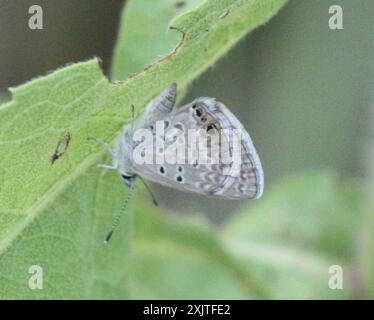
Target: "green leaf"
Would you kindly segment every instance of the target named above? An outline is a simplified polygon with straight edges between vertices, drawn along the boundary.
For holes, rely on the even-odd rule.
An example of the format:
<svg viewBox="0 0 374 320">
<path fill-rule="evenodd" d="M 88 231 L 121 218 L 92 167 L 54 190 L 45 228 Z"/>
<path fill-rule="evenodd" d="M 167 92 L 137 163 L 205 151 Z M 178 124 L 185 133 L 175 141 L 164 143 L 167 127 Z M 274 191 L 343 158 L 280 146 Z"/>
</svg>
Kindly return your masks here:
<svg viewBox="0 0 374 320">
<path fill-rule="evenodd" d="M 101 243 L 114 214 L 118 212 L 124 189 L 115 175 L 102 179 L 98 171 L 90 168 L 102 158 L 102 147 L 87 141 L 87 136 L 97 136 L 112 142 L 121 134 L 123 125 L 131 120 L 130 105 L 134 104 L 139 112 L 146 106 L 147 102 L 173 81 L 177 81 L 181 89 L 213 63 L 250 30 L 267 21 L 284 4 L 286 0 L 269 0 L 264 1 L 206 1 L 194 10 L 186 11 L 171 23 L 181 39 L 172 52 L 135 76 L 119 84 L 112 84 L 103 75 L 96 60 L 74 64 L 13 89 L 11 101 L 0 107 L 0 278 L 0 293 L 2 298 L 122 298 L 127 296 L 127 285 L 125 263 L 128 259 L 128 247 L 131 234 L 131 223 L 127 229 L 120 227 L 127 238 L 118 233 L 109 248 L 103 248 Z M 28 289 L 28 267 L 41 264 L 44 271 L 44 289 L 40 291 Z M 143 58 L 129 70 L 138 70 L 141 64 L 171 48 L 165 45 L 165 49 Z M 131 12 L 131 6 L 127 15 L 139 20 L 138 11 Z M 115 65 L 112 73 L 128 72 Z M 59 154 L 53 164 L 51 159 L 56 157 L 56 148 Z M 117 47 L 124 47 L 120 39 Z M 154 20 L 146 26 L 153 26 Z M 150 9 L 148 1 L 146 10 Z"/>
<path fill-rule="evenodd" d="M 331 174 L 315 172 L 311 172 L 301 175 L 296 175 L 281 183 L 272 190 L 268 190 L 263 199 L 236 216 L 227 227 L 224 237 L 227 249 L 244 262 L 245 266 L 250 266 L 252 271 L 256 268 L 255 273 L 268 291 L 272 292 L 272 298 L 299 298 L 313 299 L 350 297 L 352 293 L 351 282 L 351 268 L 355 258 L 355 249 L 357 245 L 357 235 L 360 224 L 360 204 L 361 197 L 354 188 L 342 186 Z M 332 290 L 328 288 L 329 270 L 330 265 L 339 265 L 343 267 L 344 273 L 344 290 Z"/>
<path fill-rule="evenodd" d="M 349 257 L 328 257 L 348 240 L 351 248 L 355 242 L 350 233 L 354 234 L 356 229 L 350 222 L 356 220 L 357 195 L 352 189 L 338 188 L 330 175 L 312 173 L 292 178 L 267 194 L 267 202 L 256 205 L 252 210 L 244 210 L 234 220 L 224 238 L 227 247 L 222 245 L 214 230 L 201 219 L 186 219 L 163 215 L 151 206 L 140 205 L 141 201 L 137 201 L 136 224 L 132 267 L 131 298 L 237 298 L 266 297 L 262 292 L 271 289 L 273 298 L 281 297 L 300 298 L 340 297 L 339 293 L 325 289 L 328 275 L 326 271 L 329 265 L 339 263 Z M 95 199 L 97 203 L 106 203 L 95 212 L 100 213 L 110 210 L 115 213 L 120 207 L 121 191 L 113 196 L 105 191 L 117 182 L 116 174 L 100 180 L 106 183 L 98 193 L 102 196 Z M 327 240 L 322 247 L 326 254 L 324 257 L 317 253 L 320 240 L 324 238 L 323 231 L 312 236 L 299 229 L 301 224 L 293 219 L 302 220 L 310 216 L 305 222 L 312 229 L 320 224 L 319 220 L 321 212 L 325 212 L 323 222 L 327 224 L 326 229 L 335 230 L 334 241 Z M 92 186 L 91 181 L 89 186 L 82 183 L 63 200 L 64 205 L 74 199 L 85 199 L 80 190 L 89 190 Z M 258 267 L 256 278 L 264 277 L 262 283 L 270 288 L 260 290 L 260 296 L 254 293 L 253 279 L 248 276 Z M 17 266 L 24 272 L 35 256 L 33 251 L 24 262 L 17 257 L 5 255 L 4 261 L 12 258 L 17 259 Z M 100 244 L 97 240 L 105 233 L 106 229 L 101 227 L 98 233 L 93 233 L 90 239 L 100 250 Z M 79 214 L 66 216 L 66 224 L 76 225 L 75 219 L 79 218 Z M 62 222 L 54 220 L 58 205 L 47 222 L 59 226 Z M 118 242 L 126 241 L 128 230 L 117 236 Z M 88 238 L 84 235 L 78 235 L 77 248 Z M 93 217 L 85 214 L 79 224 L 84 224 Z M 115 254 L 110 259 L 104 258 L 110 265 L 115 264 Z M 245 268 L 235 261 L 234 256 L 244 261 Z M 91 171 L 92 181 L 98 178 L 96 170 Z M 26 234 L 23 242 L 30 243 L 33 239 Z M 107 218 L 104 214 L 98 226 L 104 225 Z M 52 270 L 58 268 L 52 265 L 61 259 L 50 260 Z M 343 220 L 344 228 L 339 227 L 339 218 Z M 118 230 L 129 225 L 127 220 Z M 69 228 L 62 228 L 61 233 L 67 238 L 64 232 Z M 300 199 L 300 203 L 294 203 L 295 196 Z M 286 215 L 290 215 L 290 219 L 282 222 Z M 112 201 L 117 199 L 117 205 L 111 206 Z M 61 248 L 56 248 L 56 252 L 63 251 L 63 243 Z M 81 207 L 95 207 L 87 203 Z M 100 255 L 108 251 L 97 251 Z M 113 273 L 119 275 L 114 267 Z M 53 294 L 48 297 L 59 297 Z M 248 274 L 245 269 L 250 267 Z"/>
<path fill-rule="evenodd" d="M 134 298 L 165 299 L 233 299 L 266 298 L 266 294 L 256 279 L 225 250 L 220 239 L 218 230 L 209 225 L 209 223 L 200 217 L 185 217 L 162 213 L 152 207 L 138 205 L 136 210 L 133 252 L 131 290 Z"/>
<path fill-rule="evenodd" d="M 38 215 L 0 257 L 0 299 L 116 299 L 129 297 L 128 277 L 129 259 L 129 251 L 132 222 L 129 213 L 123 217 L 117 233 L 108 246 L 103 246 L 103 241 L 114 215 L 121 209 L 125 188 L 118 186 L 118 175 L 100 175 L 97 168 L 92 168 L 83 176 L 78 179 L 62 194 L 52 203 L 43 210 L 43 215 Z M 43 268 L 43 290 L 30 290 L 29 281 L 33 274 L 29 272 L 29 267 L 36 265 Z"/>
<path fill-rule="evenodd" d="M 184 1 L 174 0 L 157 0 L 153 2 L 155 10 L 150 10 L 149 1 L 144 0 L 129 1 L 128 5 L 134 15 L 124 12 L 113 62 L 112 72 L 114 79 L 125 79 L 127 75 L 142 70 L 146 64 L 148 68 L 140 74 L 151 72 L 154 85 L 163 82 L 162 87 L 174 81 L 183 86 L 189 83 L 223 55 L 249 31 L 269 20 L 286 2 L 286 0 L 238 0 L 207 1 L 189 0 Z M 178 10 L 177 4 L 183 2 L 184 6 Z M 166 75 L 173 75 L 167 81 L 163 81 Z M 174 15 L 178 16 L 171 20 Z"/>
<path fill-rule="evenodd" d="M 168 0 L 156 0 L 152 1 L 152 11 L 149 7 L 149 1 L 145 0 L 139 0 L 135 1 L 129 0 L 122 15 L 122 22 L 119 31 L 118 41 L 116 45 L 115 52 L 113 59 L 112 73 L 113 79 L 120 80 L 143 70 L 146 66 L 151 64 L 159 59 L 163 56 L 167 56 L 178 44 L 181 40 L 181 36 L 179 33 L 169 29 L 170 22 L 176 14 L 180 14 L 187 11 L 201 2 L 200 0 L 188 0 L 184 1 Z"/>
<path fill-rule="evenodd" d="M 22 86 L 12 90 L 13 100 L 0 108 L 0 142 L 1 150 L 0 161 L 1 165 L 0 174 L 0 252 L 4 251 L 11 242 L 50 204 L 75 180 L 92 166 L 101 157 L 102 149 L 86 140 L 88 136 L 94 135 L 114 138 L 122 128 L 123 122 L 127 120 L 122 111 L 119 117 L 114 110 L 123 108 L 127 96 L 120 88 L 110 84 L 101 73 L 95 60 L 64 68 L 48 76 L 34 80 Z M 63 139 L 69 133 L 71 140 L 64 154 L 52 164 L 51 160 L 59 141 Z"/>
<path fill-rule="evenodd" d="M 353 272 L 355 261 L 355 248 L 357 244 L 357 235 L 360 225 L 360 207 L 361 195 L 351 186 L 342 185 L 330 174 L 323 172 L 307 172 L 287 179 L 264 195 L 264 199 L 251 205 L 250 209 L 244 208 L 221 230 L 214 228 L 201 218 L 186 218 L 169 214 L 162 214 L 147 206 L 137 208 L 135 219 L 135 234 L 133 252 L 131 292 L 135 298 L 166 299 L 196 299 L 269 298 L 276 299 L 281 298 L 300 299 L 351 298 L 354 294 Z M 331 265 L 341 265 L 343 269 L 343 282 L 344 290 L 331 290 L 328 286 L 329 276 L 328 270 Z"/>
</svg>

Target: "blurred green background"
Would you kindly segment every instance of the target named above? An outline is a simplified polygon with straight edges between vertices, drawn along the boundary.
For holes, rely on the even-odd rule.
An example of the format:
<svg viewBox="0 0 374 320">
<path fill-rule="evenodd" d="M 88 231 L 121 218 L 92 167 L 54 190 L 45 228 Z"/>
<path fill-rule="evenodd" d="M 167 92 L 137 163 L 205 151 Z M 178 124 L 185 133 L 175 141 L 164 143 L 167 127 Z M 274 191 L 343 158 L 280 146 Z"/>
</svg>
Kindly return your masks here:
<svg viewBox="0 0 374 320">
<path fill-rule="evenodd" d="M 235 113 L 251 134 L 263 164 L 265 175 L 265 191 L 262 199 L 255 202 L 242 202 L 214 200 L 182 193 L 154 185 L 156 196 L 162 207 L 172 214 L 205 214 L 215 224 L 222 225 L 233 215 L 226 237 L 253 238 L 255 243 L 284 242 L 302 249 L 312 249 L 313 254 L 339 257 L 350 264 L 349 283 L 351 290 L 333 297 L 357 298 L 373 296 L 371 253 L 364 253 L 371 242 L 366 238 L 372 233 L 371 188 L 373 177 L 369 174 L 374 162 L 370 155 L 373 121 L 370 115 L 373 104 L 373 55 L 372 38 L 374 6 L 372 0 L 315 0 L 290 0 L 277 16 L 245 38 L 212 68 L 193 83 L 183 101 L 187 102 L 197 96 L 213 96 L 225 103 Z M 27 28 L 28 8 L 34 1 L 2 1 L 0 7 L 0 93 L 6 97 L 8 87 L 17 85 L 71 62 L 81 61 L 96 56 L 102 58 L 104 70 L 108 75 L 123 1 L 107 0 L 74 1 L 68 0 L 39 1 L 44 10 L 44 30 L 32 31 Z M 149 287 L 167 275 L 175 275 L 168 268 L 183 268 L 190 273 L 190 281 L 199 283 L 203 266 L 191 266 L 182 260 L 163 261 L 147 279 L 146 265 L 154 264 L 154 258 L 141 254 L 135 262 L 137 266 L 134 281 L 143 285 L 134 286 L 137 298 L 167 298 L 173 290 L 159 293 Z M 311 279 L 296 275 L 291 269 L 278 273 L 269 267 L 255 266 L 257 277 L 276 286 L 272 298 L 303 298 L 330 297 L 314 289 Z M 225 282 L 225 276 L 216 271 L 222 282 L 190 297 L 246 297 Z M 344 13 L 344 29 L 332 31 L 328 27 L 328 7 L 334 4 L 342 5 Z M 323 265 L 293 251 L 286 254 L 296 269 Z M 259 250 L 270 260 L 280 254 L 277 248 L 265 251 L 256 247 L 246 248 L 233 244 L 231 250 L 250 255 Z M 175 291 L 187 284 L 174 279 Z M 226 290 L 227 296 L 218 293 Z M 189 296 L 181 294 L 175 298 Z"/>
</svg>

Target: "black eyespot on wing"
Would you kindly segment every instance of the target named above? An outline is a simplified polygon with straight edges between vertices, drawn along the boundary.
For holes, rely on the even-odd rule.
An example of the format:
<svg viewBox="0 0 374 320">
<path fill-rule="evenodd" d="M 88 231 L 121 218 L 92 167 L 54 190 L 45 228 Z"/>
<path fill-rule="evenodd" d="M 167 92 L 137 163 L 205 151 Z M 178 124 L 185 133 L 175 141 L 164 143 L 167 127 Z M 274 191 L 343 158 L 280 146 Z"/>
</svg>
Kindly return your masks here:
<svg viewBox="0 0 374 320">
<path fill-rule="evenodd" d="M 178 181 L 176 182 L 182 182 L 183 181 L 183 177 L 181 176 L 177 176 L 176 180 Z"/>
<path fill-rule="evenodd" d="M 183 167 L 179 166 L 178 168 L 178 172 L 183 172 Z"/>
<path fill-rule="evenodd" d="M 161 174 L 165 174 L 165 169 L 162 165 L 159 170 Z"/>
<path fill-rule="evenodd" d="M 203 113 L 203 111 L 199 108 L 197 108 L 195 112 L 197 117 L 201 117 Z"/>
<path fill-rule="evenodd" d="M 213 123 L 209 123 L 207 126 L 206 131 L 208 132 L 212 130 L 217 130 L 217 128 L 215 124 Z"/>
</svg>

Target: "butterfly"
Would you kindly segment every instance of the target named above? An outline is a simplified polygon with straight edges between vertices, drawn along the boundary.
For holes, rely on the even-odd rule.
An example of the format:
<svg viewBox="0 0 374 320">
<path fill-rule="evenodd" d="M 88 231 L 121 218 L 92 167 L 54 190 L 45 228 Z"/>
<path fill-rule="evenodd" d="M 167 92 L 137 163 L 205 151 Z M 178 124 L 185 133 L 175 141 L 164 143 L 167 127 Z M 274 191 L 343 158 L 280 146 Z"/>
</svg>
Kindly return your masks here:
<svg viewBox="0 0 374 320">
<path fill-rule="evenodd" d="M 143 116 L 137 120 L 133 119 L 131 125 L 125 127 L 124 132 L 117 144 L 113 148 L 99 138 L 93 138 L 104 146 L 112 157 L 112 165 L 98 165 L 103 168 L 118 170 L 125 183 L 129 186 L 130 190 L 125 201 L 124 208 L 126 208 L 135 187 L 135 181 L 137 177 L 175 189 L 223 199 L 241 199 L 245 198 L 254 199 L 261 197 L 264 186 L 264 175 L 259 157 L 248 133 L 240 122 L 228 109 L 225 105 L 214 98 L 204 97 L 199 98 L 177 109 L 175 107 L 177 91 L 177 86 L 174 82 L 157 97 L 149 103 Z M 104 243 L 110 239 L 119 219 L 118 215 Z M 189 135 L 194 132 L 194 139 Z"/>
</svg>

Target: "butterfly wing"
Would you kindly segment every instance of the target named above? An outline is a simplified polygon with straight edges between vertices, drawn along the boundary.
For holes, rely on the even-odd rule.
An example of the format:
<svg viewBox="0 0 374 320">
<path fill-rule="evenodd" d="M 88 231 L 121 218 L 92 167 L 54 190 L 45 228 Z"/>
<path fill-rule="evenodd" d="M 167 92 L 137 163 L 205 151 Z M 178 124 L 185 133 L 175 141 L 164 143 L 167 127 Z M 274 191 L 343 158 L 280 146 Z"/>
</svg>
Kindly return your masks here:
<svg viewBox="0 0 374 320">
<path fill-rule="evenodd" d="M 230 177 L 221 188 L 215 193 L 225 198 L 239 199 L 242 198 L 258 198 L 262 195 L 264 187 L 264 176 L 262 166 L 258 154 L 248 133 L 239 121 L 222 103 L 218 102 L 215 106 L 218 113 L 222 113 L 228 122 L 232 129 L 238 129 L 241 133 L 241 153 L 240 151 L 241 160 L 239 164 L 239 174 Z"/>
<path fill-rule="evenodd" d="M 200 98 L 176 111 L 169 113 L 160 121 L 146 123 L 145 127 L 152 130 L 154 149 L 152 161 L 145 163 L 134 162 L 133 168 L 134 172 L 144 178 L 160 184 L 184 191 L 188 191 L 221 198 L 237 199 L 244 198 L 257 198 L 261 196 L 263 188 L 263 173 L 260 161 L 248 133 L 244 129 L 237 118 L 221 103 L 212 98 Z M 242 133 L 240 144 L 239 159 L 233 156 L 234 144 L 230 135 L 221 133 L 235 129 Z M 196 141 L 207 141 L 205 147 L 209 156 L 205 159 L 201 159 L 200 146 L 191 148 Z M 184 145 L 183 152 L 176 152 L 174 147 Z M 163 154 L 164 158 L 157 158 L 157 154 Z M 219 161 L 211 161 L 213 157 L 217 160 L 217 150 Z M 190 133 L 193 132 L 195 139 L 191 139 Z"/>
<path fill-rule="evenodd" d="M 175 104 L 176 100 L 177 87 L 176 83 L 173 83 L 162 92 L 162 93 L 149 103 L 146 109 L 144 118 L 142 122 L 143 126 L 150 124 L 167 116 L 172 110 Z"/>
</svg>

